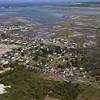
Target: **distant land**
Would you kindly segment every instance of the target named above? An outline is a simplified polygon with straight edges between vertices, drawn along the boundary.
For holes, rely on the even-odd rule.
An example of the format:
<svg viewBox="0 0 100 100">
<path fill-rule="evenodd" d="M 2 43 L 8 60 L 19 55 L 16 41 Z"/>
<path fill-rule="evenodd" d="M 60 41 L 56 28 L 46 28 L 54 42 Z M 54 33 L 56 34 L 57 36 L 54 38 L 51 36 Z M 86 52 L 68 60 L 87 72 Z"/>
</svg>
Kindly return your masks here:
<svg viewBox="0 0 100 100">
<path fill-rule="evenodd" d="M 23 3 L 22 1 L 21 3 L 15 2 L 0 2 L 0 7 L 6 7 L 4 8 L 11 7 L 24 7 L 31 6 L 40 5 L 38 6 L 47 5 L 52 5 L 56 6 L 59 5 L 57 6 L 62 5 L 65 6 L 63 5 L 70 7 L 100 7 L 100 2 L 48 2 L 50 3 L 46 2 L 33 2 L 35 3 L 27 2 Z"/>
</svg>

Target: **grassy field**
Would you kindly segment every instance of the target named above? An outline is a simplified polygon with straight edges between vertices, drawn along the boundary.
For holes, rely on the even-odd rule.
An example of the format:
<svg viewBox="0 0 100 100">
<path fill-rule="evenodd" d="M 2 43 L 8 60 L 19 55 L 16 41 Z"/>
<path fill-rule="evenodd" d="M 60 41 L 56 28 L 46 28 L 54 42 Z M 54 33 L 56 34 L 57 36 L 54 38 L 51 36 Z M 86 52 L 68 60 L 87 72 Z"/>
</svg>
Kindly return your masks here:
<svg viewBox="0 0 100 100">
<path fill-rule="evenodd" d="M 11 85 L 11 88 L 6 90 L 8 91 L 8 93 L 0 95 L 0 100 L 99 100 L 100 96 L 100 90 L 87 86 L 85 86 L 77 84 L 67 83 L 62 80 L 59 80 L 61 79 L 54 76 L 49 77 L 51 76 L 42 73 L 34 72 L 31 70 L 25 68 L 25 67 L 21 65 L 16 67 L 15 68 L 14 70 L 1 75 L 0 76 L 0 83 L 4 84 L 5 85 Z"/>
<path fill-rule="evenodd" d="M 100 89 L 92 88 L 94 87 L 85 86 L 84 89 L 84 91 L 78 95 L 77 99 L 75 100 L 100 100 Z"/>
<path fill-rule="evenodd" d="M 20 67 L 16 67 L 15 70 L 14 70 L 2 75 L 0 75 L 0 83 L 7 85 L 11 85 L 12 86 L 11 89 L 7 89 L 8 93 L 1 95 L 0 96 L 0 100 L 51 100 L 49 99 L 54 98 L 54 100 L 58 99 L 59 100 L 73 100 L 77 97 L 79 92 L 80 92 L 79 85 L 77 84 L 67 83 L 63 81 L 55 80 L 49 80 L 43 77 L 44 76 L 40 73 L 34 72 L 28 69 L 24 68 L 24 66 L 18 66 Z"/>
</svg>

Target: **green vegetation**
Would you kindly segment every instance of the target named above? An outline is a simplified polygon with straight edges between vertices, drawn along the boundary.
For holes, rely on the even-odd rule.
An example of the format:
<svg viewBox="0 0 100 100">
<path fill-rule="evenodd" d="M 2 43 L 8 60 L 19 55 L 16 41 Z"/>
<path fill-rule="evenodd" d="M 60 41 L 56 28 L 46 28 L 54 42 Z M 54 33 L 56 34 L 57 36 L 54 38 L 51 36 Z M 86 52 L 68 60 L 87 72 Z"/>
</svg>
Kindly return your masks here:
<svg viewBox="0 0 100 100">
<path fill-rule="evenodd" d="M 32 56 L 33 64 L 38 67 L 42 65 L 44 66 L 45 64 L 48 65 L 49 65 L 55 68 L 60 68 L 64 69 L 66 68 L 70 68 L 70 63 L 74 66 L 78 68 L 76 69 L 80 69 L 81 66 L 81 68 L 85 67 L 87 61 L 86 57 L 80 54 L 80 50 L 78 48 L 76 49 L 71 49 L 67 50 L 66 48 L 58 46 L 56 46 L 52 44 L 51 44 L 49 45 L 48 45 L 43 48 L 38 48 L 38 52 L 37 50 Z M 72 54 L 72 56 L 69 55 L 68 53 L 68 52 Z M 77 57 L 74 56 L 78 55 L 77 56 Z M 66 55 L 67 53 L 68 55 Z"/>
<path fill-rule="evenodd" d="M 78 96 L 76 100 L 99 100 L 100 98 L 100 89 L 98 89 L 88 86 L 84 86 L 82 85 L 81 87 L 83 92 L 81 92 Z"/>
<path fill-rule="evenodd" d="M 15 68 L 14 70 L 4 74 L 0 76 L 0 83 L 2 83 L 6 85 L 10 85 L 12 86 L 11 89 L 8 89 L 8 93 L 6 94 L 4 94 L 0 96 L 0 100 L 44 100 L 44 98 L 48 95 L 52 97 L 59 98 L 59 100 L 73 100 L 77 97 L 79 92 L 80 92 L 80 89 L 78 84 L 67 83 L 63 81 L 57 81 L 51 80 L 47 80 L 42 77 L 41 73 L 37 73 L 32 71 L 33 70 L 26 69 L 24 66 L 20 65 L 20 66 Z"/>
</svg>

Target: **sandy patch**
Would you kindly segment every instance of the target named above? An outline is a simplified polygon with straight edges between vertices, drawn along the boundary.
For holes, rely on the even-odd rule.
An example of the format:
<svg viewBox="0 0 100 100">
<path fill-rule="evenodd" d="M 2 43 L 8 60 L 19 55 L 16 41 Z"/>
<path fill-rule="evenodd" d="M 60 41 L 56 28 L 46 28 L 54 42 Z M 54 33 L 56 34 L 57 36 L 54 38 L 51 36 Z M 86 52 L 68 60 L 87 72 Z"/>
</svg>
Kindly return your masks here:
<svg viewBox="0 0 100 100">
<path fill-rule="evenodd" d="M 14 70 L 11 68 L 5 68 L 4 70 L 0 70 L 0 74 L 2 74 L 11 70 Z"/>
<path fill-rule="evenodd" d="M 10 45 L 0 44 L 0 57 L 3 53 L 4 54 L 8 51 L 10 51 L 14 48 L 18 48 L 20 46 L 14 45 Z"/>
<path fill-rule="evenodd" d="M 83 35 L 81 34 L 71 34 L 73 35 L 68 35 L 69 38 L 76 37 L 81 37 Z"/>
<path fill-rule="evenodd" d="M 60 100 L 58 98 L 50 97 L 51 96 L 46 96 L 44 100 Z"/>
<path fill-rule="evenodd" d="M 5 86 L 4 84 L 0 84 L 0 94 L 2 94 L 7 93 L 6 88 L 11 88 L 11 86 Z"/>
</svg>

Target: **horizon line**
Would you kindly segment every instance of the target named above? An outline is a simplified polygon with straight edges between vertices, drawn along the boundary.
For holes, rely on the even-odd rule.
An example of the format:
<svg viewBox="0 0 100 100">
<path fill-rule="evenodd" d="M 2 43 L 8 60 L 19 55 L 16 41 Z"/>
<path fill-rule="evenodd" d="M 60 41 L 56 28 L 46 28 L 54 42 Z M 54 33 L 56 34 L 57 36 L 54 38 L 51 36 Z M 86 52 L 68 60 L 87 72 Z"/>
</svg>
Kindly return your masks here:
<svg viewBox="0 0 100 100">
<path fill-rule="evenodd" d="M 100 1 L 40 1 L 41 2 L 37 1 L 16 1 L 18 2 L 14 1 L 10 1 L 12 2 L 6 1 L 7 2 L 3 1 L 0 1 L 0 3 L 65 3 L 63 2 L 70 3 L 88 3 L 88 2 L 92 3 L 93 2 L 93 3 L 98 2 L 100 2 Z"/>
</svg>

